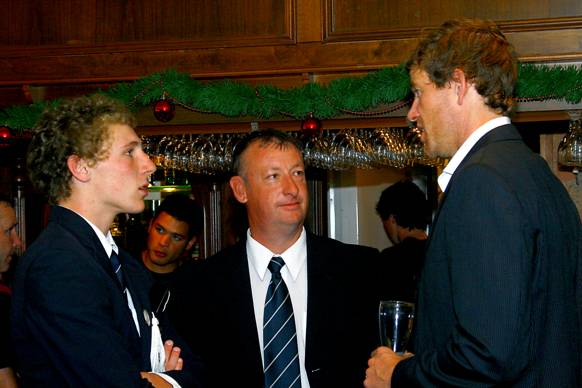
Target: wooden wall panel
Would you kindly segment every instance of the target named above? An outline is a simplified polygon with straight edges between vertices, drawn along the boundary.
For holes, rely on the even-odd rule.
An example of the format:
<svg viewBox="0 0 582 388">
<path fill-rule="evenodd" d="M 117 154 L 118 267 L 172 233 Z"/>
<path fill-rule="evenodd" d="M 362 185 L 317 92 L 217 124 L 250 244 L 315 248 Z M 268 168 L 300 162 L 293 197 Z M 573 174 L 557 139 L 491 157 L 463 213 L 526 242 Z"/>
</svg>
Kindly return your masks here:
<svg viewBox="0 0 582 388">
<path fill-rule="evenodd" d="M 6 32 L 0 35 L 0 45 L 14 46 L 97 46 L 118 45 L 124 43 L 136 43 L 186 41 L 213 45 L 227 41 L 273 39 L 293 40 L 293 0 L 129 0 L 125 1 L 113 0 L 63 0 L 43 1 L 3 0 L 6 17 L 10 18 Z"/>
<path fill-rule="evenodd" d="M 513 0 L 462 1 L 458 0 L 396 0 L 392 1 L 378 0 L 326 0 L 327 15 L 326 39 L 332 41 L 350 39 L 362 39 L 382 36 L 387 38 L 408 37 L 416 36 L 422 28 L 440 25 L 444 20 L 462 17 L 491 19 L 499 23 L 505 31 L 520 30 L 525 28 L 536 29 L 552 29 L 575 25 L 582 26 L 582 2 L 578 0 L 557 0 L 547 1 Z"/>
<path fill-rule="evenodd" d="M 296 0 L 297 42 L 304 42 L 321 41 L 323 37 L 324 14 L 323 13 L 323 0 Z"/>
<path fill-rule="evenodd" d="M 446 0 L 117 0 L 0 0 L 4 30 L 0 37 L 0 107 L 47 98 L 67 96 L 100 85 L 132 80 L 172 68 L 202 80 L 229 78 L 244 79 L 255 84 L 281 80 L 286 87 L 298 86 L 310 79 L 319 82 L 339 77 L 359 75 L 368 71 L 402 63 L 415 45 L 421 28 L 438 25 L 446 18 L 457 16 L 489 17 L 498 21 L 516 48 L 522 61 L 555 61 L 582 60 L 582 0 L 490 0 L 486 1 Z"/>
<path fill-rule="evenodd" d="M 177 50 L 163 49 L 139 52 L 86 53 L 82 55 L 72 53 L 65 55 L 40 54 L 26 51 L 21 52 L 19 56 L 7 57 L 0 56 L 0 85 L 21 85 L 27 83 L 40 83 L 44 84 L 59 83 L 120 81 L 133 79 L 172 68 L 182 72 L 190 73 L 195 78 L 214 78 L 301 73 L 307 72 L 369 70 L 400 63 L 412 47 L 413 41 L 398 40 L 389 44 L 379 41 L 358 43 L 350 42 L 339 45 L 324 45 L 315 42 L 298 45 L 289 45 L 219 48 L 213 48 L 198 50 Z"/>
</svg>

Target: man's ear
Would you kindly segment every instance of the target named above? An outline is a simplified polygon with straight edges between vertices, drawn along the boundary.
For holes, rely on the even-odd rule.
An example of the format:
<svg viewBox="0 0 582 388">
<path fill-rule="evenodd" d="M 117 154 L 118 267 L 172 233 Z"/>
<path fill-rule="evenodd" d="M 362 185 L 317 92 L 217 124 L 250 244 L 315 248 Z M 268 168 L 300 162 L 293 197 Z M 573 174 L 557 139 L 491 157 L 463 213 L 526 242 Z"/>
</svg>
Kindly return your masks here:
<svg viewBox="0 0 582 388">
<path fill-rule="evenodd" d="M 193 247 L 197 240 L 197 237 L 195 236 L 193 236 L 188 242 L 185 248 L 185 251 L 189 251 Z"/>
<path fill-rule="evenodd" d="M 82 182 L 86 182 L 90 180 L 90 169 L 85 160 L 81 158 L 77 155 L 70 155 L 67 159 L 67 165 L 73 177 L 77 180 Z"/>
<path fill-rule="evenodd" d="M 397 225 L 396 219 L 394 215 L 392 214 L 390 214 L 389 219 L 388 217 L 387 221 L 392 224 Z"/>
<path fill-rule="evenodd" d="M 246 187 L 244 180 L 241 176 L 236 175 L 236 176 L 231 177 L 229 183 L 234 195 L 238 202 L 243 203 L 243 204 L 247 202 L 247 198 Z"/>
<path fill-rule="evenodd" d="M 457 98 L 457 104 L 462 105 L 464 100 L 471 85 L 467 80 L 464 71 L 460 69 L 454 69 L 452 76 L 452 85 L 456 94 Z"/>
</svg>

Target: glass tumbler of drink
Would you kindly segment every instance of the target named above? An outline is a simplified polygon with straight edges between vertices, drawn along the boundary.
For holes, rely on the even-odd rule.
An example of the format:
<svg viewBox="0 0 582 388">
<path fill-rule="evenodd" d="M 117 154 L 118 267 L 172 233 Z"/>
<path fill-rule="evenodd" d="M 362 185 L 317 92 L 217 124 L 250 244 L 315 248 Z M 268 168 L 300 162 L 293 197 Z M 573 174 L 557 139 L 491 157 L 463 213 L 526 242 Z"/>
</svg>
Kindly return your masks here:
<svg viewBox="0 0 582 388">
<path fill-rule="evenodd" d="M 386 346 L 392 349 L 395 353 L 402 354 L 405 352 L 412 328 L 414 316 L 414 304 L 403 301 L 381 301 L 379 305 L 379 323 L 380 341 L 382 346 Z"/>
</svg>

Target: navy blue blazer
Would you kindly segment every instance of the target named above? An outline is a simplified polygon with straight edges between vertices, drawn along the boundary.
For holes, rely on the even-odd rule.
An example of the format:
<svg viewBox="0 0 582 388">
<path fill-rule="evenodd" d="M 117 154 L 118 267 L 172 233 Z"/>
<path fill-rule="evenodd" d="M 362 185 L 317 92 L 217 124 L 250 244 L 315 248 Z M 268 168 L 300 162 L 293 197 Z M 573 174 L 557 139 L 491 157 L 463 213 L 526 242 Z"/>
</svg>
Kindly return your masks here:
<svg viewBox="0 0 582 388">
<path fill-rule="evenodd" d="M 477 143 L 455 172 L 444 194 L 430 234 L 425 263 L 421 278 L 414 336 L 416 356 L 397 364 L 392 380 L 392 387 L 431 387 L 454 386 L 473 387 L 496 386 L 529 387 L 580 387 L 581 354 L 580 294 L 580 264 L 582 253 L 582 231 L 579 214 L 567 192 L 543 159 L 531 151 L 524 143 L 514 126 L 506 125 L 492 130 Z"/>
<path fill-rule="evenodd" d="M 146 380 L 141 379 L 139 371 L 150 371 L 151 326 L 146 314 L 152 317 L 148 296 L 151 279 L 149 274 L 132 258 L 122 251 L 118 254 L 122 264 L 127 287 L 130 291 L 137 314 L 141 335 L 138 334 L 124 294 L 113 272 L 105 250 L 90 225 L 74 212 L 60 206 L 52 207 L 48 226 L 22 257 L 17 266 L 13 290 L 12 319 L 12 330 L 19 371 L 24 387 L 48 386 L 53 387 L 127 387 L 150 386 Z M 164 318 L 160 316 L 162 337 L 172 339 L 183 348 L 182 355 L 185 360 L 184 371 L 167 372 L 184 387 L 195 385 L 200 365 L 168 325 Z"/>
<path fill-rule="evenodd" d="M 362 385 L 368 358 L 378 344 L 378 300 L 373 266 L 376 262 L 378 253 L 376 249 L 347 244 L 307 233 L 307 266 L 308 288 L 306 342 L 306 368 L 311 387 L 356 387 Z M 198 265 L 192 267 L 193 271 L 181 282 L 182 292 L 188 295 L 189 303 L 183 309 L 190 309 L 193 313 L 188 323 L 178 330 L 203 360 L 208 370 L 207 387 L 243 387 L 256 388 L 263 387 L 264 381 L 261 353 L 255 320 L 245 241 L 241 241 L 235 245 L 225 249 Z"/>
</svg>

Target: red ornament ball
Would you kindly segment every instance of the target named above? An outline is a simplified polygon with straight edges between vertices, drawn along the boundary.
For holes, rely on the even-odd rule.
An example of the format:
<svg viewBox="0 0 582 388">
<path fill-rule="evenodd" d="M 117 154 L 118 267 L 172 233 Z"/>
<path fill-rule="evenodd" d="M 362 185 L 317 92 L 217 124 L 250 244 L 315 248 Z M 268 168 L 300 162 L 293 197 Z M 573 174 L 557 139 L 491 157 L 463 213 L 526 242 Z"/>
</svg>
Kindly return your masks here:
<svg viewBox="0 0 582 388">
<path fill-rule="evenodd" d="M 163 99 L 158 101 L 154 105 L 154 115 L 156 119 L 162 122 L 167 122 L 173 119 L 175 115 L 175 105 L 171 100 L 167 99 Z"/>
<path fill-rule="evenodd" d="M 304 134 L 309 136 L 312 135 L 318 135 L 321 133 L 322 127 L 321 121 L 313 116 L 311 113 L 306 119 L 302 120 L 301 125 L 301 130 Z"/>
<path fill-rule="evenodd" d="M 10 146 L 10 142 L 12 137 L 12 135 L 8 127 L 0 127 L 0 148 L 2 148 Z"/>
</svg>

